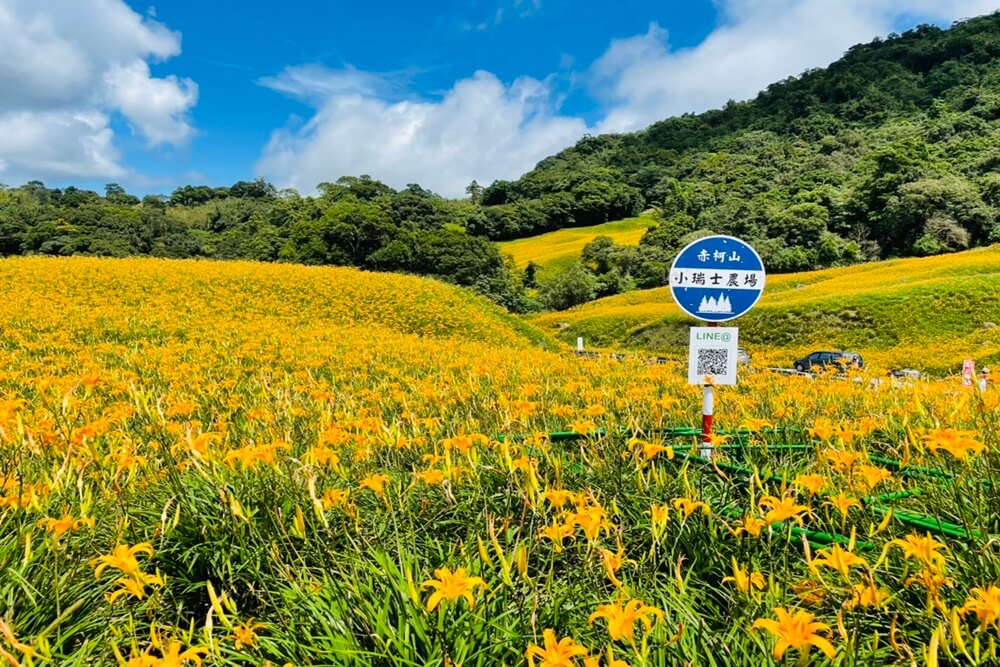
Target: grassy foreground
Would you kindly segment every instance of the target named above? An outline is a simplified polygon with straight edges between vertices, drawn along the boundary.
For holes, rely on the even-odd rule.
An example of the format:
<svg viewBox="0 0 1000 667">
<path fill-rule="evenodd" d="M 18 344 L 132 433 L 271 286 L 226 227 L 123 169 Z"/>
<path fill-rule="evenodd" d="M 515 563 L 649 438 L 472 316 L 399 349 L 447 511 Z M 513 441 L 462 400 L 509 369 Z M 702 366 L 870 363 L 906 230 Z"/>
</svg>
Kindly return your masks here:
<svg viewBox="0 0 1000 667">
<path fill-rule="evenodd" d="M 994 480 L 1000 478 L 1000 391 L 980 395 L 943 382 L 899 386 L 748 375 L 740 386 L 720 391 L 717 423 L 744 436 L 719 440 L 715 466 L 692 455 L 693 437 L 663 427 L 697 423 L 701 389 L 685 385 L 680 367 L 581 359 L 543 350 L 517 324 L 446 286 L 409 278 L 290 266 L 75 258 L 0 261 L 0 466 L 4 472 L 0 503 L 0 659 L 11 665 L 167 667 L 181 665 L 495 665 L 584 666 L 759 665 L 791 660 L 821 664 L 995 664 L 1000 613 L 1000 495 Z M 566 429 L 583 435 L 549 438 L 542 434 Z"/>
<path fill-rule="evenodd" d="M 765 293 L 757 307 L 738 321 L 741 340 L 764 358 L 788 367 L 792 360 L 813 349 L 856 349 L 880 366 L 911 366 L 942 374 L 958 372 L 965 357 L 992 364 L 1000 363 L 1000 326 L 1000 295 L 1000 245 L 988 248 L 928 258 L 897 260 L 813 272 L 769 276 Z M 532 322 L 547 331 L 558 332 L 568 341 L 583 335 L 588 344 L 599 347 L 637 347 L 678 354 L 686 349 L 690 318 L 680 312 L 667 288 L 631 292 L 591 302 L 565 312 L 549 313 L 533 318 Z"/>
<path fill-rule="evenodd" d="M 580 259 L 583 248 L 591 241 L 600 236 L 608 236 L 618 245 L 637 245 L 646 231 L 655 221 L 651 218 L 641 216 L 592 226 L 561 229 L 531 237 L 498 243 L 501 252 L 509 254 L 513 257 L 517 266 L 524 268 L 530 260 L 540 266 L 539 276 L 544 277 Z"/>
</svg>

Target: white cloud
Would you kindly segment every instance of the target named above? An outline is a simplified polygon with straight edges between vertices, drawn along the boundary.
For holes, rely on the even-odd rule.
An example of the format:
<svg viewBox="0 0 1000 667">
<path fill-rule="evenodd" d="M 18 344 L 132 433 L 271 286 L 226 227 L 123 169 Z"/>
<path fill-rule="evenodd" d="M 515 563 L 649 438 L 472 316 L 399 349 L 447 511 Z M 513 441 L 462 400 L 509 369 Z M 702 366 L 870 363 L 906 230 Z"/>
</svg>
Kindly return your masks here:
<svg viewBox="0 0 1000 667">
<path fill-rule="evenodd" d="M 259 84 L 305 102 L 320 105 L 329 98 L 346 94 L 355 94 L 381 97 L 387 94 L 391 87 L 387 76 L 362 71 L 350 66 L 337 70 L 314 64 L 287 67 L 277 75 L 260 78 Z"/>
<path fill-rule="evenodd" d="M 46 176 L 61 178 L 86 178 L 119 177 L 126 172 L 118 163 L 118 154 L 112 143 L 112 134 L 107 116 L 99 112 L 89 111 L 18 111 L 0 115 L 0 177 L 10 184 L 15 184 L 11 176 L 24 180 Z"/>
<path fill-rule="evenodd" d="M 344 73 L 334 73 L 334 81 L 314 81 L 313 91 L 329 91 L 313 118 L 302 128 L 275 131 L 255 171 L 281 185 L 311 192 L 319 182 L 334 180 L 341 176 L 367 173 L 398 188 L 416 182 L 444 195 L 459 196 L 473 178 L 485 184 L 496 178 L 514 178 L 533 166 L 538 160 L 573 143 L 588 129 L 581 119 L 557 116 L 551 108 L 552 94 L 549 83 L 524 76 L 507 86 L 491 73 L 481 71 L 456 83 L 440 100 L 392 101 L 372 94 L 373 88 L 361 78 L 354 87 L 345 85 Z M 296 97 L 311 98 L 308 90 L 295 88 Z M 285 72 L 276 79 L 303 81 Z M 271 86 L 288 93 L 288 86 Z"/>
<path fill-rule="evenodd" d="M 731 99 L 747 99 L 774 82 L 813 67 L 825 66 L 840 57 L 848 47 L 894 31 L 900 21 L 951 21 L 986 13 L 998 8 L 998 0 L 836 0 L 718 0 L 722 23 L 703 41 L 693 48 L 670 50 L 666 32 L 654 23 L 645 34 L 616 41 L 591 68 L 591 88 L 609 107 L 598 130 L 608 132 L 635 130 L 672 115 L 718 107 Z"/>
<path fill-rule="evenodd" d="M 186 117 L 187 112 L 197 102 L 198 92 L 197 85 L 189 79 L 180 79 L 172 75 L 165 78 L 151 78 L 148 63 L 138 60 L 126 66 L 114 65 L 105 74 L 104 81 L 107 86 L 110 104 L 121 111 L 135 128 L 146 137 L 151 145 L 168 144 L 179 145 L 185 143 L 194 132 Z"/>
<path fill-rule="evenodd" d="M 119 177 L 127 172 L 115 147 L 110 117 L 117 112 L 123 115 L 135 132 L 152 145 L 185 143 L 193 133 L 187 114 L 197 100 L 197 86 L 188 79 L 153 77 L 148 62 L 167 59 L 180 53 L 180 36 L 156 21 L 136 14 L 123 0 L 0 0 L 0 125 L 5 136 L 0 136 L 0 159 L 4 164 L 3 178 L 84 178 Z M 22 134 L 12 137 L 7 130 L 16 130 Z"/>
</svg>

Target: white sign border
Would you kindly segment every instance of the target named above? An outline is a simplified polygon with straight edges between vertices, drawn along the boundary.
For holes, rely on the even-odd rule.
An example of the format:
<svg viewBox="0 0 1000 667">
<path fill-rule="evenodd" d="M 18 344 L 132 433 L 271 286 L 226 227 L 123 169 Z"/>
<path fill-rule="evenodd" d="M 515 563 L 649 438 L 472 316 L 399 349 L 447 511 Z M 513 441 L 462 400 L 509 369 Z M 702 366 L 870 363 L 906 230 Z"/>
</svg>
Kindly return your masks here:
<svg viewBox="0 0 1000 667">
<path fill-rule="evenodd" d="M 708 377 L 708 384 L 719 386 L 733 386 L 737 384 L 739 333 L 739 327 L 690 327 L 688 362 L 688 385 L 705 385 Z M 726 374 L 714 376 L 696 373 L 697 365 L 697 351 L 701 349 L 717 349 L 725 348 L 729 351 Z M 703 332 L 707 333 L 730 334 L 730 341 L 696 341 L 696 335 Z"/>
<path fill-rule="evenodd" d="M 760 289 L 755 299 L 743 313 L 726 318 L 710 320 L 713 322 L 727 322 L 747 314 L 756 306 L 763 294 L 766 283 L 766 267 L 762 259 L 753 246 L 745 240 L 728 235 L 712 234 L 693 241 L 680 250 L 675 257 L 671 267 L 669 275 L 677 268 L 677 261 L 688 249 L 710 238 L 717 238 L 735 241 L 744 245 L 750 250 L 760 263 L 762 276 Z M 673 286 L 669 285 L 671 295 L 681 312 L 701 321 L 706 321 L 685 309 L 675 295 Z"/>
</svg>

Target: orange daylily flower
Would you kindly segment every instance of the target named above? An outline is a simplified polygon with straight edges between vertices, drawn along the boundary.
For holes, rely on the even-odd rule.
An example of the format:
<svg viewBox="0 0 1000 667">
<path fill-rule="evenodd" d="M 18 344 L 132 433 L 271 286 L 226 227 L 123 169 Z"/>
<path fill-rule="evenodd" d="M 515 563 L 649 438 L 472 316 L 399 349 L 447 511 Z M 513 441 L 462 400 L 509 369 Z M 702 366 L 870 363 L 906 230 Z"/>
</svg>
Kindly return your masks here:
<svg viewBox="0 0 1000 667">
<path fill-rule="evenodd" d="M 747 595 L 751 593 L 753 588 L 760 589 L 764 588 L 765 582 L 762 574 L 758 572 L 752 571 L 748 573 L 747 569 L 741 568 L 733 556 L 731 563 L 733 575 L 722 578 L 723 583 L 732 582 L 740 593 Z"/>
<path fill-rule="evenodd" d="M 801 654 L 808 653 L 811 648 L 815 647 L 824 653 L 828 658 L 832 659 L 836 652 L 831 643 L 825 638 L 817 634 L 818 631 L 829 630 L 829 624 L 814 621 L 815 616 L 808 612 L 800 610 L 791 615 L 784 607 L 779 607 L 774 610 L 777 620 L 767 619 L 758 619 L 752 624 L 752 629 L 763 629 L 777 638 L 773 653 L 775 660 L 781 660 L 789 648 L 795 649 Z"/>
<path fill-rule="evenodd" d="M 762 498 L 759 503 L 761 508 L 768 508 L 763 519 L 769 524 L 781 522 L 791 519 L 802 525 L 802 515 L 809 513 L 810 509 L 807 505 L 803 505 L 796 502 L 793 496 L 786 496 L 779 498 L 775 496 L 769 495 Z"/>
<path fill-rule="evenodd" d="M 435 570 L 434 574 L 437 579 L 428 579 L 422 583 L 421 589 L 433 588 L 434 592 L 429 597 L 427 601 L 427 611 L 432 611 L 442 600 L 453 601 L 463 597 L 472 609 L 475 605 L 475 590 L 477 586 L 483 589 L 488 588 L 485 582 L 481 577 L 469 577 L 466 568 L 459 568 L 453 572 L 447 566 Z"/>
<path fill-rule="evenodd" d="M 972 588 L 970 596 L 958 612 L 963 615 L 974 612 L 982 628 L 986 628 L 991 625 L 1000 631 L 1000 587 L 991 584 L 988 588 Z"/>
<path fill-rule="evenodd" d="M 955 458 L 963 461 L 967 460 L 970 454 L 978 454 L 985 450 L 985 445 L 976 438 L 976 431 L 964 431 L 948 428 L 930 429 L 926 434 L 924 440 L 928 448 L 933 452 L 945 451 Z"/>
<path fill-rule="evenodd" d="M 152 545 L 148 543 L 141 543 L 133 546 L 118 544 L 109 554 L 98 557 L 90 563 L 95 566 L 95 578 L 99 578 L 104 570 L 109 567 L 120 570 L 127 575 L 134 577 L 142 573 L 136 555 L 145 554 L 151 557 L 153 553 Z"/>
<path fill-rule="evenodd" d="M 674 509 L 682 513 L 685 520 L 693 513 L 699 509 L 706 514 L 711 514 L 711 508 L 707 503 L 700 501 L 696 501 L 689 498 L 675 498 L 672 502 Z"/>
<path fill-rule="evenodd" d="M 745 533 L 753 537 L 759 537 L 763 528 L 767 526 L 767 522 L 752 515 L 746 515 L 735 529 L 730 529 L 731 535 L 738 536 Z"/>
<path fill-rule="evenodd" d="M 816 474 L 803 474 L 797 476 L 793 482 L 795 486 L 806 490 L 812 495 L 818 494 L 826 483 L 826 479 L 822 475 Z"/>
<path fill-rule="evenodd" d="M 39 520 L 36 525 L 41 528 L 43 528 L 52 534 L 54 544 L 58 545 L 60 537 L 67 532 L 72 530 L 76 530 L 83 526 L 93 527 L 94 523 L 93 519 L 86 517 L 75 518 L 71 515 L 67 513 L 58 519 L 49 517 Z"/>
<path fill-rule="evenodd" d="M 529 667 L 535 667 L 536 658 L 540 660 L 537 667 L 574 667 L 574 659 L 578 656 L 585 655 L 588 651 L 569 636 L 560 640 L 556 639 L 555 631 L 551 629 L 544 629 L 543 634 L 544 648 L 535 645 L 529 646 L 525 655 L 528 661 Z"/>
<path fill-rule="evenodd" d="M 573 535 L 574 531 L 574 525 L 570 523 L 559 523 L 557 522 L 544 528 L 539 531 L 540 536 L 548 539 L 552 542 L 556 552 L 558 553 L 562 551 L 562 544 L 563 540 Z"/>
<path fill-rule="evenodd" d="M 369 489 L 379 495 L 384 495 L 384 486 L 391 482 L 391 478 L 387 475 L 383 474 L 372 474 L 365 478 L 359 483 L 359 487 Z"/>
<path fill-rule="evenodd" d="M 256 630 L 267 626 L 261 623 L 253 623 L 254 619 L 251 617 L 244 623 L 234 625 L 232 638 L 237 651 L 245 646 L 252 648 L 254 647 L 257 636 Z"/>
<path fill-rule="evenodd" d="M 862 565 L 866 565 L 867 561 L 848 550 L 843 549 L 839 544 L 835 544 L 827 549 L 821 549 L 816 557 L 811 560 L 810 567 L 815 573 L 819 567 L 828 567 L 840 573 L 845 580 L 849 580 L 849 572 L 851 567 Z"/>
<path fill-rule="evenodd" d="M 903 538 L 891 540 L 887 547 L 896 546 L 902 550 L 905 558 L 917 560 L 926 567 L 936 571 L 945 565 L 944 555 L 938 552 L 946 546 L 929 535 L 923 536 L 915 534 L 910 534 Z"/>
<path fill-rule="evenodd" d="M 849 511 L 853 507 L 861 507 L 861 503 L 857 499 L 848 497 L 844 492 L 841 492 L 835 496 L 831 496 L 829 500 L 823 503 L 838 510 L 842 517 L 846 517 Z"/>
<path fill-rule="evenodd" d="M 845 607 L 849 609 L 859 608 L 875 608 L 882 607 L 889 598 L 889 594 L 884 590 L 876 586 L 873 582 L 869 581 L 868 583 L 862 584 L 855 584 L 851 590 L 851 597 L 845 603 Z"/>
<path fill-rule="evenodd" d="M 599 605 L 596 611 L 590 615 L 588 622 L 592 625 L 595 620 L 602 619 L 606 621 L 610 638 L 614 641 L 626 640 L 630 642 L 634 641 L 634 626 L 637 621 L 641 623 L 648 633 L 651 629 L 655 618 L 663 620 L 664 616 L 662 611 L 654 607 L 646 605 L 640 600 L 636 599 L 625 601 L 619 600 L 612 603 Z"/>
</svg>

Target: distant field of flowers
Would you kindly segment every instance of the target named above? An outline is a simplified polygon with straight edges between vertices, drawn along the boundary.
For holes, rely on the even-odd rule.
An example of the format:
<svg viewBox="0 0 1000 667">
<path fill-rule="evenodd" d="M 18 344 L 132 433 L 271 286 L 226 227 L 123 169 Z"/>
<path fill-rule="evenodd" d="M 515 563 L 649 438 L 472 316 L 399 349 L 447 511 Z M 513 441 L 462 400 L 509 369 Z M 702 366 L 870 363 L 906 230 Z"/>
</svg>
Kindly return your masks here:
<svg viewBox="0 0 1000 667">
<path fill-rule="evenodd" d="M 581 358 L 543 349 L 545 338 L 485 302 L 437 282 L 341 269 L 178 261 L 18 258 L 0 263 L 0 664 L 69 666 L 288 665 L 622 667 L 630 666 L 806 664 L 998 664 L 1000 611 L 1000 389 L 981 393 L 952 381 L 898 383 L 746 373 L 738 387 L 719 389 L 714 460 L 697 456 L 701 388 L 687 386 L 680 366 Z"/>
<path fill-rule="evenodd" d="M 640 216 L 591 226 L 565 228 L 534 236 L 503 242 L 497 244 L 501 251 L 512 256 L 518 268 L 525 268 L 530 261 L 539 266 L 539 275 L 544 277 L 579 260 L 584 247 L 591 241 L 600 236 L 610 237 L 616 244 L 636 246 L 646 231 L 656 222 L 653 218 Z"/>
<path fill-rule="evenodd" d="M 957 372 L 965 358 L 1000 365 L 1000 325 L 1000 301 L 1000 245 L 966 252 L 919 259 L 905 259 L 804 273 L 767 276 L 767 287 L 758 307 L 739 320 L 742 340 L 762 357 L 787 367 L 792 360 L 815 349 L 859 349 L 879 367 L 915 367 L 940 375 Z M 569 342 L 581 335 L 596 347 L 642 346 L 677 351 L 687 344 L 686 332 L 691 321 L 679 312 L 667 288 L 630 292 L 594 301 L 568 311 L 538 315 L 531 321 L 544 331 L 561 334 Z"/>
</svg>

